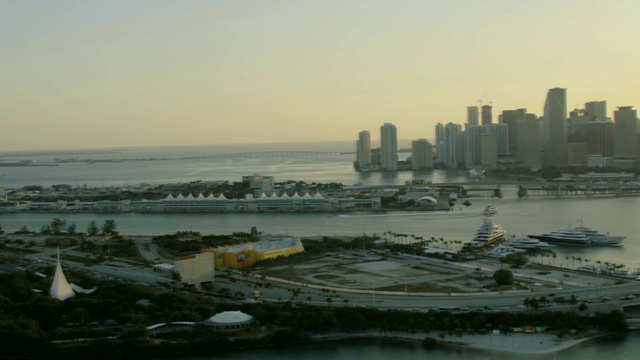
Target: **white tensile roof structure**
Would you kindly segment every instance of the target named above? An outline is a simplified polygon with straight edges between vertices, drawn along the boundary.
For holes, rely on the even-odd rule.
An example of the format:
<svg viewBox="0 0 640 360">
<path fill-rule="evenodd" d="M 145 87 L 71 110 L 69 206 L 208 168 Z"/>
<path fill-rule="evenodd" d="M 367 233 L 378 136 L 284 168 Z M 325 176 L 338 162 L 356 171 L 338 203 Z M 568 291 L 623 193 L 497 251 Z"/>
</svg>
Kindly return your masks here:
<svg viewBox="0 0 640 360">
<path fill-rule="evenodd" d="M 59 250 L 57 250 L 57 261 L 55 273 L 52 284 L 50 290 L 50 296 L 58 299 L 63 301 L 76 295 L 67 280 L 62 270 L 60 262 L 59 254 Z"/>
</svg>

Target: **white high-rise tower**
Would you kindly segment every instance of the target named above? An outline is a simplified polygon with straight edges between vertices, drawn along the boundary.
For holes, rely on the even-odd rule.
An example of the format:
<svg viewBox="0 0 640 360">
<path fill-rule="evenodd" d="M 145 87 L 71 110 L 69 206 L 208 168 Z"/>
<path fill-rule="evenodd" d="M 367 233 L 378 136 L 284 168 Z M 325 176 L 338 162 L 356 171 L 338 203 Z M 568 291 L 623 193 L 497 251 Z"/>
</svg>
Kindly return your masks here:
<svg viewBox="0 0 640 360">
<path fill-rule="evenodd" d="M 381 128 L 381 166 L 382 170 L 388 170 L 393 171 L 397 170 L 398 162 L 397 133 L 396 127 L 390 123 L 385 123 Z"/>
<path fill-rule="evenodd" d="M 359 137 L 357 143 L 357 163 L 360 168 L 365 168 L 371 165 L 372 161 L 371 152 L 371 139 L 369 131 L 366 130 L 359 133 Z"/>
</svg>

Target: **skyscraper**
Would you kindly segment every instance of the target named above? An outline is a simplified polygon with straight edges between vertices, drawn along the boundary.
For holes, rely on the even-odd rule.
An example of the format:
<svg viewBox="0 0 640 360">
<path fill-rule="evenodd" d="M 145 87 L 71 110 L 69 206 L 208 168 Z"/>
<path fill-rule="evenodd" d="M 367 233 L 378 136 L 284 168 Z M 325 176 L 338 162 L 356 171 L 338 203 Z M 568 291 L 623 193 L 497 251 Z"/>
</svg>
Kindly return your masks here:
<svg viewBox="0 0 640 360">
<path fill-rule="evenodd" d="M 497 167 L 497 156 L 496 135 L 492 133 L 486 133 L 481 134 L 480 139 L 480 155 L 481 161 L 480 165 L 484 168 L 488 168 L 492 169 Z"/>
<path fill-rule="evenodd" d="M 637 112 L 630 106 L 623 106 L 618 108 L 614 113 L 614 145 L 613 150 L 614 162 L 614 166 L 622 168 L 634 168 L 637 166 L 638 154 L 638 123 Z"/>
<path fill-rule="evenodd" d="M 516 129 L 517 121 L 520 120 L 525 119 L 527 115 L 527 110 L 523 108 L 519 109 L 513 110 L 503 110 L 501 118 L 500 123 L 508 126 L 509 149 L 509 153 L 512 155 L 516 153 L 517 149 L 516 133 Z"/>
<path fill-rule="evenodd" d="M 585 103 L 585 110 L 588 116 L 591 121 L 598 119 L 607 119 L 606 112 L 606 101 L 593 101 Z"/>
<path fill-rule="evenodd" d="M 462 131 L 461 125 L 452 123 L 447 123 L 444 127 L 442 154 L 441 158 L 447 168 L 456 168 L 463 159 L 463 154 L 459 154 L 459 144 L 460 134 Z"/>
<path fill-rule="evenodd" d="M 359 137 L 357 141 L 357 163 L 360 168 L 366 168 L 372 164 L 371 151 L 371 140 L 369 131 L 366 130 L 359 133 Z"/>
<path fill-rule="evenodd" d="M 432 150 L 432 145 L 425 139 L 420 139 L 418 140 L 412 141 L 412 169 L 418 169 L 429 168 L 433 167 Z"/>
<path fill-rule="evenodd" d="M 482 108 L 481 119 L 482 117 L 482 125 L 485 125 L 492 124 L 492 106 L 490 105 L 483 105 Z"/>
<path fill-rule="evenodd" d="M 398 162 L 397 133 L 396 127 L 390 123 L 385 123 L 381 128 L 381 166 L 382 170 L 388 170 L 393 171 L 397 170 Z"/>
<path fill-rule="evenodd" d="M 498 157 L 505 157 L 509 155 L 509 134 L 507 124 L 487 124 L 489 125 L 467 126 L 466 131 L 466 156 L 465 161 L 467 167 L 474 167 L 478 165 L 482 165 L 483 154 L 482 151 L 482 136 L 486 134 L 492 134 L 493 136 L 491 143 L 496 148 L 491 151 Z M 485 140 L 485 145 L 490 143 Z"/>
<path fill-rule="evenodd" d="M 553 88 L 548 91 L 545 103 L 543 119 L 543 129 L 544 133 L 543 140 L 543 148 L 544 154 L 543 156 L 544 166 L 565 166 L 567 163 L 567 117 L 566 94 L 566 89 L 562 88 Z"/>
<path fill-rule="evenodd" d="M 516 126 L 516 141 L 517 143 L 516 160 L 526 166 L 537 168 L 541 167 L 541 151 L 540 120 L 534 117 L 528 117 L 525 119 L 518 120 Z"/>
<path fill-rule="evenodd" d="M 436 149 L 436 160 L 439 162 L 443 162 L 444 144 L 444 126 L 442 123 L 438 123 L 435 128 L 436 141 L 435 145 Z"/>
<path fill-rule="evenodd" d="M 470 125 L 478 125 L 479 123 L 479 111 L 477 106 L 468 106 L 467 109 L 467 124 Z"/>
</svg>

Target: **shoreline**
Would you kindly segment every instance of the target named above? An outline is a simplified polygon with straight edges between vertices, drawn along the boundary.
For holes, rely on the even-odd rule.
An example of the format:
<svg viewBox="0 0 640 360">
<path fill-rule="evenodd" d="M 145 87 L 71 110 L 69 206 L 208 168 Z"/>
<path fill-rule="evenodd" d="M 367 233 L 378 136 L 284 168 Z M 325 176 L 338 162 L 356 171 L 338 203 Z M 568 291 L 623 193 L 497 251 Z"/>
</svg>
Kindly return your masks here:
<svg viewBox="0 0 640 360">
<path fill-rule="evenodd" d="M 465 334 L 460 337 L 454 336 L 447 336 L 443 339 L 439 339 L 439 334 L 420 332 L 415 333 L 366 331 L 355 333 L 336 333 L 311 335 L 311 342 L 337 341 L 351 339 L 358 339 L 375 338 L 383 340 L 390 340 L 420 343 L 426 338 L 436 339 L 439 347 L 459 347 L 483 351 L 481 350 L 497 351 L 516 354 L 550 354 L 560 352 L 586 342 L 610 335 L 611 334 L 600 334 L 575 338 L 567 338 L 561 339 L 552 334 L 546 333 L 532 333 L 486 334 Z"/>
</svg>

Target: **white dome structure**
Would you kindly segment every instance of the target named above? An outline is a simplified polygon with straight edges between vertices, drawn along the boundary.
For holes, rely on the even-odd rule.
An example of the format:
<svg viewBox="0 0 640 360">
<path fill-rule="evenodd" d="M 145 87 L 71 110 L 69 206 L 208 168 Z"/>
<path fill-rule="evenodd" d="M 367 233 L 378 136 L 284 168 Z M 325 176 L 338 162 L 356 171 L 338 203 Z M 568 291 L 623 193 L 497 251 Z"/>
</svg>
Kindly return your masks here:
<svg viewBox="0 0 640 360">
<path fill-rule="evenodd" d="M 423 196 L 416 200 L 415 205 L 418 207 L 429 207 L 436 206 L 438 202 L 434 197 L 430 196 Z"/>
<path fill-rule="evenodd" d="M 255 322 L 255 318 L 252 316 L 247 314 L 240 311 L 224 311 L 213 316 L 204 322 L 207 325 L 212 326 L 216 329 L 228 330 L 233 329 L 238 329 L 246 327 Z"/>
</svg>

